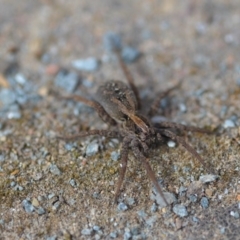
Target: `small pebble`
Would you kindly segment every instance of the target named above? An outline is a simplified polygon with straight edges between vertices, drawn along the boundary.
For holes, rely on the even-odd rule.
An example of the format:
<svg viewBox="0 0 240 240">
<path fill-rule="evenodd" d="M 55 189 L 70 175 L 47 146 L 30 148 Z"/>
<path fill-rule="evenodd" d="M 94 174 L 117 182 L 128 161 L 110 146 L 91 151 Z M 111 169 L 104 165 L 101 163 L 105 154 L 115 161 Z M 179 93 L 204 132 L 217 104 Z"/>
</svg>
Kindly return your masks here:
<svg viewBox="0 0 240 240">
<path fill-rule="evenodd" d="M 207 183 L 215 181 L 220 177 L 218 175 L 208 174 L 209 175 L 204 175 L 200 176 L 199 181 L 201 181 L 203 183 Z"/>
<path fill-rule="evenodd" d="M 117 207 L 118 210 L 121 211 L 125 211 L 129 208 L 128 207 L 125 203 L 121 202 L 120 202 Z"/>
<path fill-rule="evenodd" d="M 132 238 L 132 235 L 129 228 L 125 228 L 124 237 L 123 239 L 126 240 L 128 240 Z"/>
<path fill-rule="evenodd" d="M 55 175 L 61 175 L 61 171 L 60 170 L 57 166 L 58 165 L 52 164 L 51 164 L 50 168 L 50 172 Z"/>
<path fill-rule="evenodd" d="M 77 185 L 75 180 L 73 179 L 72 178 L 69 182 L 72 187 L 76 187 Z"/>
<path fill-rule="evenodd" d="M 100 66 L 100 61 L 93 57 L 88 57 L 90 58 L 76 60 L 72 62 L 73 67 L 74 67 L 79 70 L 84 71 L 85 71 L 89 72 L 98 70 Z"/>
<path fill-rule="evenodd" d="M 155 203 L 153 203 L 151 207 L 151 212 L 156 212 L 157 210 L 157 204 Z"/>
<path fill-rule="evenodd" d="M 120 35 L 117 34 L 112 32 L 109 32 L 105 34 L 103 38 L 103 45 L 106 50 L 112 52 L 110 51 L 119 50 L 122 48 L 122 43 Z"/>
<path fill-rule="evenodd" d="M 82 230 L 81 233 L 83 235 L 89 236 L 93 234 L 93 229 L 87 228 L 86 228 Z"/>
<path fill-rule="evenodd" d="M 80 80 L 78 75 L 77 74 L 73 72 L 69 72 L 68 70 L 61 70 L 57 75 L 55 79 L 55 85 L 62 88 L 67 91 L 67 92 L 72 93 L 74 92 L 78 85 Z"/>
<path fill-rule="evenodd" d="M 47 237 L 46 240 L 57 240 L 57 236 L 49 236 L 51 237 Z"/>
<path fill-rule="evenodd" d="M 37 215 L 42 215 L 46 213 L 45 209 L 41 207 L 38 207 L 36 210 L 36 212 L 39 214 Z"/>
<path fill-rule="evenodd" d="M 180 103 L 179 106 L 179 108 L 182 113 L 186 113 L 187 112 L 187 108 L 185 104 L 184 103 Z"/>
<path fill-rule="evenodd" d="M 180 186 L 179 191 L 178 191 L 180 195 L 183 195 L 187 190 L 187 188 L 183 186 Z"/>
<path fill-rule="evenodd" d="M 192 194 L 190 195 L 189 196 L 189 200 L 194 203 L 197 202 L 197 195 L 193 194 Z"/>
<path fill-rule="evenodd" d="M 91 156 L 95 155 L 99 150 L 99 144 L 95 141 L 93 141 L 89 144 L 88 145 L 86 149 L 86 155 L 90 157 Z"/>
<path fill-rule="evenodd" d="M 24 209 L 27 213 L 32 213 L 35 209 L 31 202 L 29 200 L 25 199 L 22 201 L 22 205 Z"/>
<path fill-rule="evenodd" d="M 176 148 L 176 143 L 175 142 L 170 140 L 170 141 L 167 142 L 168 147 L 174 148 L 175 146 Z"/>
<path fill-rule="evenodd" d="M 180 204 L 176 204 L 173 208 L 173 212 L 179 216 L 181 217 L 185 217 L 189 215 L 188 214 L 186 207 Z"/>
<path fill-rule="evenodd" d="M 120 156 L 120 153 L 116 151 L 113 151 L 111 154 L 111 158 L 114 162 L 115 161 L 119 160 Z"/>
<path fill-rule="evenodd" d="M 231 128 L 235 127 L 235 124 L 233 120 L 229 119 L 225 120 L 225 122 L 223 123 L 223 127 L 226 128 Z"/>
<path fill-rule="evenodd" d="M 238 211 L 232 211 L 231 210 L 230 215 L 237 219 L 239 219 L 240 216 Z"/>
<path fill-rule="evenodd" d="M 22 191 L 24 188 L 21 186 L 17 184 L 18 185 L 15 185 L 13 189 L 17 191 Z"/>
<path fill-rule="evenodd" d="M 135 199 L 134 198 L 130 198 L 130 197 L 126 199 L 127 202 L 129 206 L 131 206 L 135 204 Z"/>
<path fill-rule="evenodd" d="M 4 88 L 0 90 L 0 104 L 1 102 L 4 106 L 8 106 L 12 104 L 16 101 L 16 95 L 15 91 L 8 89 Z"/>
<path fill-rule="evenodd" d="M 113 239 L 117 238 L 118 235 L 117 232 L 111 232 L 109 235 L 109 237 Z"/>
<path fill-rule="evenodd" d="M 134 47 L 126 46 L 128 47 L 124 47 L 121 52 L 121 56 L 124 62 L 127 63 L 131 63 L 135 61 L 139 58 L 141 54 L 140 53 L 137 49 L 133 48 Z"/>
<path fill-rule="evenodd" d="M 204 209 L 208 208 L 209 204 L 209 201 L 207 197 L 202 197 L 200 201 L 201 205 Z"/>
</svg>

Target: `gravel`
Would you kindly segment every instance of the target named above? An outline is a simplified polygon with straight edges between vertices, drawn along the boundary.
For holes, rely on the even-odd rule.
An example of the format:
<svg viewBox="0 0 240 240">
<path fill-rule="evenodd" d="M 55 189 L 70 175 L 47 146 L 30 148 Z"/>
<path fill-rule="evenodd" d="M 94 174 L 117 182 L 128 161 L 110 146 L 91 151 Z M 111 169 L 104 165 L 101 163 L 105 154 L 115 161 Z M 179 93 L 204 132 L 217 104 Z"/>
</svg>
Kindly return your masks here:
<svg viewBox="0 0 240 240">
<path fill-rule="evenodd" d="M 25 199 L 22 201 L 22 205 L 24 209 L 27 213 L 32 213 L 35 209 L 31 202 L 29 200 Z"/>
<path fill-rule="evenodd" d="M 75 72 L 71 72 L 67 70 L 63 69 L 64 70 L 59 71 L 56 77 L 54 82 L 57 87 L 61 87 L 63 89 L 67 92 L 69 93 L 73 93 L 76 89 L 80 82 L 80 78 L 79 77 Z"/>
<path fill-rule="evenodd" d="M 215 181 L 220 177 L 218 175 L 208 174 L 209 175 L 204 175 L 200 176 L 199 181 L 201 181 L 203 183 L 207 183 Z"/>
<path fill-rule="evenodd" d="M 205 209 L 209 207 L 209 201 L 207 197 L 202 197 L 200 201 L 202 207 Z"/>
<path fill-rule="evenodd" d="M 122 212 L 128 210 L 128 207 L 125 203 L 121 202 L 117 205 L 117 209 Z"/>
<path fill-rule="evenodd" d="M 50 172 L 55 175 L 61 175 L 61 171 L 60 170 L 57 166 L 58 165 L 52 164 L 51 164 L 50 168 Z"/>
<path fill-rule="evenodd" d="M 98 154 L 99 148 L 99 143 L 98 145 L 97 141 L 92 141 L 91 143 L 87 145 L 86 151 L 86 155 L 89 157 L 95 155 L 97 152 Z"/>
<path fill-rule="evenodd" d="M 120 35 L 117 34 L 113 32 L 109 32 L 105 34 L 103 38 L 103 45 L 105 49 L 106 50 L 112 52 L 110 51 L 119 50 L 122 48 L 122 41 Z"/>
<path fill-rule="evenodd" d="M 185 206 L 180 204 L 176 204 L 173 208 L 173 212 L 176 214 L 181 217 L 185 217 L 188 216 L 188 212 L 186 207 Z"/>
<path fill-rule="evenodd" d="M 100 61 L 97 59 L 93 57 L 88 57 L 90 58 L 83 59 L 79 59 L 72 62 L 73 67 L 81 71 L 91 72 L 94 71 L 98 70 L 100 66 Z"/>
<path fill-rule="evenodd" d="M 141 54 L 136 48 L 128 46 L 127 46 L 123 48 L 121 52 L 121 56 L 124 62 L 127 63 L 131 63 L 135 61 L 139 58 Z"/>
<path fill-rule="evenodd" d="M 111 154 L 111 159 L 114 161 L 118 161 L 120 157 L 120 153 L 116 151 L 113 151 Z"/>
</svg>

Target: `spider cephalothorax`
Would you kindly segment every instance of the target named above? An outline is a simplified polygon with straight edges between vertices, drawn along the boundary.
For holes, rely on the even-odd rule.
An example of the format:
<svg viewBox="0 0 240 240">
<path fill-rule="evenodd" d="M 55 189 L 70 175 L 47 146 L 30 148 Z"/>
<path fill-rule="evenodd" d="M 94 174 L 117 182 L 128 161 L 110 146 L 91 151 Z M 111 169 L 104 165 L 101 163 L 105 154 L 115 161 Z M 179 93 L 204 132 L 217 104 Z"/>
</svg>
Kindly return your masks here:
<svg viewBox="0 0 240 240">
<path fill-rule="evenodd" d="M 80 96 L 75 95 L 68 98 L 83 102 L 87 105 L 94 108 L 102 119 L 111 126 L 110 130 L 92 130 L 67 137 L 58 137 L 65 140 L 73 140 L 77 138 L 93 135 L 98 135 L 113 138 L 117 138 L 122 141 L 121 156 L 121 165 L 119 178 L 115 193 L 115 202 L 117 201 L 124 178 L 127 166 L 128 156 L 129 150 L 132 150 L 135 158 L 141 162 L 146 170 L 149 177 L 166 204 L 167 202 L 155 175 L 147 159 L 149 150 L 155 145 L 163 142 L 167 139 L 174 140 L 183 146 L 205 166 L 204 162 L 200 155 L 182 138 L 175 133 L 176 130 L 183 131 L 193 131 L 206 133 L 207 131 L 203 129 L 166 121 L 154 124 L 149 121 L 150 117 L 155 114 L 160 100 L 170 92 L 173 88 L 160 94 L 149 108 L 148 114 L 144 116 L 140 114 L 141 106 L 138 91 L 134 83 L 132 76 L 118 54 L 119 61 L 128 82 L 129 86 L 121 81 L 108 81 L 98 88 L 96 95 L 95 100 L 89 100 Z"/>
</svg>

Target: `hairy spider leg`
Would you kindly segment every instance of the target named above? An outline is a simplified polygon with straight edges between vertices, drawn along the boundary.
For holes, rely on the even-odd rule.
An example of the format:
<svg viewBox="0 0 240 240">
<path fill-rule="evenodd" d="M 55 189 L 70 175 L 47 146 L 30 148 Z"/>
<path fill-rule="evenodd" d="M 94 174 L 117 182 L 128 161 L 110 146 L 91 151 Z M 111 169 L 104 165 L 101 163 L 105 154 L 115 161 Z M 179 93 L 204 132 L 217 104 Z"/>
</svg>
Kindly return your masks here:
<svg viewBox="0 0 240 240">
<path fill-rule="evenodd" d="M 139 145 L 138 140 L 134 139 L 133 139 L 131 143 L 131 146 L 134 154 L 137 159 L 141 159 L 140 160 L 144 167 L 147 172 L 147 174 L 154 185 L 157 191 L 162 198 L 166 205 L 168 205 L 168 203 L 159 184 L 153 170 L 148 162 L 147 158 L 143 155 L 139 148 Z"/>
<path fill-rule="evenodd" d="M 140 109 L 141 107 L 141 101 L 139 96 L 139 92 L 134 82 L 134 79 L 131 73 L 126 65 L 123 60 L 121 56 L 120 51 L 115 51 L 117 57 L 121 68 L 129 84 L 129 85 L 134 93 L 137 101 L 137 109 Z"/>
<path fill-rule="evenodd" d="M 81 102 L 85 104 L 90 107 L 94 108 L 97 112 L 100 118 L 105 122 L 111 125 L 116 125 L 116 121 L 112 118 L 110 116 L 105 110 L 102 106 L 102 105 L 97 102 L 96 101 L 87 99 L 77 95 L 73 95 L 71 96 L 67 96 L 62 98 L 69 100 L 73 100 Z"/>
<path fill-rule="evenodd" d="M 121 155 L 121 165 L 119 175 L 119 177 L 116 189 L 115 194 L 114 202 L 117 203 L 117 200 L 119 196 L 121 188 L 125 175 L 127 166 L 128 158 L 129 148 L 129 144 L 131 140 L 131 138 L 127 137 L 126 136 L 123 140 L 123 142 L 120 155 Z"/>
<path fill-rule="evenodd" d="M 182 81 L 179 81 L 176 85 L 171 88 L 170 88 L 163 92 L 160 92 L 157 97 L 153 102 L 147 115 L 150 117 L 156 114 L 159 108 L 159 104 L 162 99 L 168 95 L 169 95 L 169 93 L 176 89 L 181 85 Z"/>
<path fill-rule="evenodd" d="M 162 121 L 160 122 L 155 124 L 155 127 L 160 128 L 169 128 L 178 130 L 183 131 L 197 132 L 202 133 L 210 133 L 208 134 L 212 133 L 212 131 L 196 127 L 192 126 L 188 126 L 181 124 L 173 122 Z"/>
<path fill-rule="evenodd" d="M 168 130 L 164 129 L 158 129 L 158 131 L 167 137 L 168 137 L 173 140 L 179 143 L 195 157 L 196 157 L 206 170 L 207 168 L 205 161 L 202 158 L 196 151 L 196 150 L 189 145 L 184 139 L 176 135 L 172 132 Z"/>
</svg>

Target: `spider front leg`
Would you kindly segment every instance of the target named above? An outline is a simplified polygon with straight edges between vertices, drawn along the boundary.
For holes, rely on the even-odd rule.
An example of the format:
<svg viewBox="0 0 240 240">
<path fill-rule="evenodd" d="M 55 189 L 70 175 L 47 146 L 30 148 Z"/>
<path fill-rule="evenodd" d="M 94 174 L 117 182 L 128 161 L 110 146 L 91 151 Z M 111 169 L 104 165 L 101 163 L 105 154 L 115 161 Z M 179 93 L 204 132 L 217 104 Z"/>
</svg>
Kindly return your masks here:
<svg viewBox="0 0 240 240">
<path fill-rule="evenodd" d="M 154 185 L 157 191 L 163 200 L 166 205 L 168 205 L 168 203 L 159 184 L 153 170 L 152 169 L 146 158 L 142 153 L 139 148 L 139 144 L 137 140 L 132 140 L 131 145 L 133 152 L 136 158 L 136 159 L 140 159 L 140 160 L 144 167 L 147 172 L 147 174 Z"/>
<path fill-rule="evenodd" d="M 65 99 L 78 101 L 83 103 L 90 107 L 94 108 L 97 112 L 100 118 L 105 122 L 111 125 L 116 125 L 116 121 L 106 112 L 102 105 L 97 102 L 96 101 L 87 99 L 77 95 L 71 95 L 73 96 L 62 97 Z"/>
</svg>

